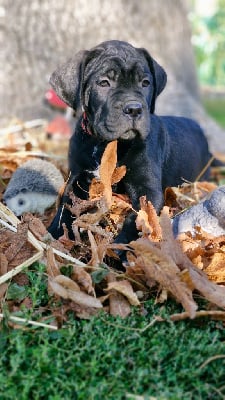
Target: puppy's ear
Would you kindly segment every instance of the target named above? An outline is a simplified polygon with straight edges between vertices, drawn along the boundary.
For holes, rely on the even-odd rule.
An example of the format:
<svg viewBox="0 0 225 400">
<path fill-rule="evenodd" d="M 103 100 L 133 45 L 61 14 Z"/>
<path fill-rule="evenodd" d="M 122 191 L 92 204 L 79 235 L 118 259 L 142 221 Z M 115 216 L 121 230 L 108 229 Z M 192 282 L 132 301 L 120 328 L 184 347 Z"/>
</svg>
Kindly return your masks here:
<svg viewBox="0 0 225 400">
<path fill-rule="evenodd" d="M 154 113 L 156 97 L 162 92 L 166 85 L 167 80 L 167 76 L 165 71 L 151 56 L 146 49 L 139 49 L 145 57 L 148 63 L 150 71 L 153 77 L 154 92 L 153 93 L 151 105 L 151 113 Z"/>
<path fill-rule="evenodd" d="M 65 63 L 58 67 L 52 74 L 49 81 L 51 85 L 59 97 L 67 104 L 72 108 L 76 110 L 81 106 L 81 94 L 83 78 L 84 63 L 87 55 L 89 51 L 79 51 L 74 57 L 70 59 Z"/>
</svg>

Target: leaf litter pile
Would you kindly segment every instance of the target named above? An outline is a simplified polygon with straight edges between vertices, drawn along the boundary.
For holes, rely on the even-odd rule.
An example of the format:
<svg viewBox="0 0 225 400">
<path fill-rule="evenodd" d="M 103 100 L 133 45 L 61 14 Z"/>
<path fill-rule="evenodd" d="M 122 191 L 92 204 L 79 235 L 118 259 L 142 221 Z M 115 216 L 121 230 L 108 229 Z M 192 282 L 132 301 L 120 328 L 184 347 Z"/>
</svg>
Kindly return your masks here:
<svg viewBox="0 0 225 400">
<path fill-rule="evenodd" d="M 138 307 L 143 314 L 146 300 L 153 297 L 156 303 L 164 303 L 169 297 L 182 305 L 184 311 L 170 316 L 171 321 L 207 316 L 225 321 L 225 236 L 213 237 L 197 228 L 195 238 L 189 233 L 180 235 L 178 239 L 174 238 L 171 226 L 171 217 L 183 209 L 196 203 L 209 192 L 216 188 L 216 184 L 207 182 L 184 183 L 181 188 L 167 188 L 165 195 L 166 205 L 158 218 L 152 204 L 143 196 L 140 200 L 140 211 L 133 210 L 129 199 L 124 195 L 114 194 L 113 187 L 126 175 L 126 166 L 117 167 L 117 141 L 108 144 L 102 158 L 100 169 L 100 180 L 94 179 L 89 188 L 89 200 L 82 200 L 71 194 L 72 206 L 66 205 L 74 216 L 73 229 L 75 240 L 70 240 L 65 225 L 63 236 L 55 241 L 45 229 L 56 210 L 52 209 L 50 215 L 38 216 L 26 213 L 20 221 L 0 202 L 0 280 L 1 318 L 7 319 L 8 325 L 17 327 L 22 322 L 54 329 L 63 325 L 71 315 L 81 318 L 88 318 L 102 311 L 124 318 L 131 313 L 132 306 Z M 113 244 L 114 239 L 120 231 L 125 218 L 131 212 L 136 212 L 136 225 L 140 237 L 128 244 Z M 31 286 L 32 270 L 41 278 L 45 293 L 43 301 L 34 302 Z M 122 264 L 117 254 L 117 250 L 126 252 L 126 262 Z M 205 299 L 205 310 L 198 310 L 197 298 Z M 24 310 L 31 310 L 32 320 L 21 318 Z M 2 168 L 1 174 L 4 181 L 6 169 Z M 37 272 L 37 265 L 42 265 L 42 271 Z M 164 320 L 158 316 L 157 321 Z"/>
</svg>

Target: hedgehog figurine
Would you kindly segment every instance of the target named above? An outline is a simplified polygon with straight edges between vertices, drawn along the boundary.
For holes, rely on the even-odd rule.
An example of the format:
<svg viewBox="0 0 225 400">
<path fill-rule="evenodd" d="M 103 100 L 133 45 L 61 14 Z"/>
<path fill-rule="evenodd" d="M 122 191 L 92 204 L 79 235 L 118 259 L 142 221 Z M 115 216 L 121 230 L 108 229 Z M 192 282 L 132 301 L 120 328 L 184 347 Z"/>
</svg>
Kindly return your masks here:
<svg viewBox="0 0 225 400">
<path fill-rule="evenodd" d="M 33 158 L 27 161 L 20 166 L 13 174 L 3 196 L 3 199 L 7 206 L 14 212 L 16 216 L 19 216 L 26 212 L 43 214 L 47 208 L 54 204 L 58 195 L 60 189 L 64 183 L 63 177 L 60 171 L 50 162 L 40 159 Z"/>
<path fill-rule="evenodd" d="M 221 235 L 225 235 L 225 185 L 223 185 L 211 192 L 206 198 L 196 205 L 191 207 L 182 213 L 174 217 L 173 222 L 173 232 L 175 237 L 182 233 L 189 232 L 194 236 L 195 234 L 195 227 L 199 226 L 204 231 L 216 237 Z"/>
</svg>

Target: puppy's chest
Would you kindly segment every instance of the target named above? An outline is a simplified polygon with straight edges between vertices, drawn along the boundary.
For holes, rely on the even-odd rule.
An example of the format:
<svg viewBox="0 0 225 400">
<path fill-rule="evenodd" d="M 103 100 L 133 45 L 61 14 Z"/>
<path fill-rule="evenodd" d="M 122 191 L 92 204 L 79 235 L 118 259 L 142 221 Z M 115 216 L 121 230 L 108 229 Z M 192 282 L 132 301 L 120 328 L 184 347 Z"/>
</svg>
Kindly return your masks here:
<svg viewBox="0 0 225 400">
<path fill-rule="evenodd" d="M 97 144 L 92 147 L 89 151 L 88 157 L 86 160 L 83 170 L 86 174 L 87 178 L 89 181 L 89 183 L 92 178 L 100 179 L 100 168 L 102 157 L 103 154 L 106 146 L 106 144 L 100 144 L 102 145 Z M 128 152 L 128 147 L 123 144 L 118 143 L 117 150 L 117 165 L 115 166 L 119 166 L 123 165 Z"/>
</svg>

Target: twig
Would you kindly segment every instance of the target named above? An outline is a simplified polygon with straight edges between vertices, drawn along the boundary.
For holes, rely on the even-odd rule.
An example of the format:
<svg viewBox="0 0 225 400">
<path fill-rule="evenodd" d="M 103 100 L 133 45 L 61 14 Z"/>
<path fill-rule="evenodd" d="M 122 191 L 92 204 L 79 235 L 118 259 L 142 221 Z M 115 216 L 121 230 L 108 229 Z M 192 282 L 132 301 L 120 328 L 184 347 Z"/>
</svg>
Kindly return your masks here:
<svg viewBox="0 0 225 400">
<path fill-rule="evenodd" d="M 211 164 L 215 158 L 213 155 L 209 160 L 208 162 L 202 170 L 195 180 L 195 181 L 199 181 L 200 179 L 207 169 Z"/>
<path fill-rule="evenodd" d="M 16 133 L 21 131 L 25 129 L 29 129 L 37 127 L 46 125 L 46 120 L 44 119 L 37 119 L 35 120 L 27 121 L 22 123 L 11 126 L 9 126 L 0 130 L 0 135 L 2 135 L 12 133 Z"/>
<path fill-rule="evenodd" d="M 30 320 L 28 320 L 24 318 L 13 316 L 7 316 L 7 320 L 8 318 L 10 321 L 17 322 L 21 322 L 25 324 L 28 324 L 39 327 L 48 328 L 54 330 L 55 330 L 59 329 L 55 326 L 42 323 Z M 6 318 L 6 317 L 4 314 L 0 313 L 0 317 L 1 319 Z"/>
<path fill-rule="evenodd" d="M 38 252 L 21 264 L 11 270 L 2 276 L 0 278 L 0 285 L 10 279 L 14 276 L 16 275 L 24 269 L 31 265 L 32 264 L 36 261 L 40 259 L 43 255 L 43 253 L 42 252 Z"/>
<path fill-rule="evenodd" d="M 69 261 L 74 263 L 78 266 L 85 267 L 89 267 L 88 265 L 73 257 L 58 250 L 53 247 L 52 246 L 53 253 Z M 45 242 L 38 241 L 41 247 L 46 250 L 49 246 L 50 245 L 43 243 Z"/>
<path fill-rule="evenodd" d="M 211 362 L 218 359 L 225 358 L 225 355 L 216 355 L 214 356 L 213 356 L 209 358 L 202 364 L 200 364 L 202 365 L 198 368 L 201 369 L 203 368 Z"/>
<path fill-rule="evenodd" d="M 208 311 L 204 310 L 200 310 L 195 313 L 195 318 L 202 317 L 211 317 L 220 318 L 224 320 L 225 320 L 225 311 L 213 310 Z M 175 322 L 176 321 L 180 321 L 185 319 L 190 318 L 190 316 L 188 312 L 181 312 L 183 313 L 174 314 L 169 317 L 170 320 Z M 164 321 L 166 320 L 165 318 Z"/>
</svg>

